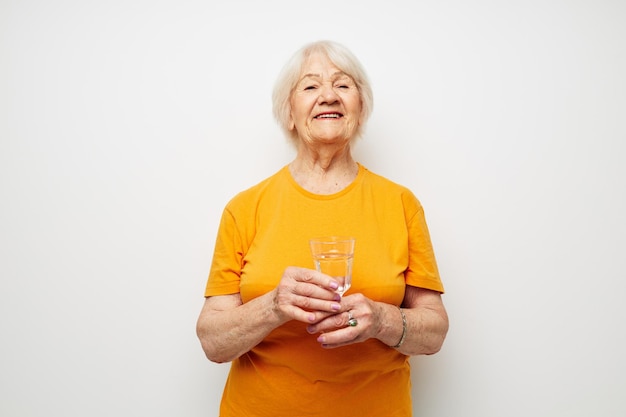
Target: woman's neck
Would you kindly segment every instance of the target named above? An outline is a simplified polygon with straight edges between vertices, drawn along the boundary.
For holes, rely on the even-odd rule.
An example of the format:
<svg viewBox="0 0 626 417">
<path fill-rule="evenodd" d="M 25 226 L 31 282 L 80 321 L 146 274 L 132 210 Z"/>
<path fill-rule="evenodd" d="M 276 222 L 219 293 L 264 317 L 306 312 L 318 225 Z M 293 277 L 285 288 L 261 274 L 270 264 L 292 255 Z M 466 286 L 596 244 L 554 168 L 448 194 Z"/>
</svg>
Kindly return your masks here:
<svg viewBox="0 0 626 417">
<path fill-rule="evenodd" d="M 320 152 L 299 151 L 297 157 L 293 160 L 289 166 L 290 172 L 295 181 L 302 187 L 308 191 L 317 194 L 333 194 L 342 190 L 352 183 L 358 174 L 358 164 L 353 160 L 348 147 L 344 151 L 338 154 L 324 154 Z"/>
</svg>

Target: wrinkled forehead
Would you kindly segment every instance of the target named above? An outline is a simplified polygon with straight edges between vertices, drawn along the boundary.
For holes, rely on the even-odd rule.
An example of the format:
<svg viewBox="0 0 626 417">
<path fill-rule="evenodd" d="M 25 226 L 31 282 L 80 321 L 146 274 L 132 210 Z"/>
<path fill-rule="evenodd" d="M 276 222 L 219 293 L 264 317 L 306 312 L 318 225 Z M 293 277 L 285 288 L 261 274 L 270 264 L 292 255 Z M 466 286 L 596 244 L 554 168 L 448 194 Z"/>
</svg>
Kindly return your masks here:
<svg viewBox="0 0 626 417">
<path fill-rule="evenodd" d="M 347 73 L 335 63 L 323 52 L 319 52 L 315 51 L 310 54 L 304 59 L 300 70 L 299 79 L 300 80 L 307 78 L 325 78 L 327 77 L 332 79 L 345 78 L 354 79 L 351 75 Z"/>
</svg>

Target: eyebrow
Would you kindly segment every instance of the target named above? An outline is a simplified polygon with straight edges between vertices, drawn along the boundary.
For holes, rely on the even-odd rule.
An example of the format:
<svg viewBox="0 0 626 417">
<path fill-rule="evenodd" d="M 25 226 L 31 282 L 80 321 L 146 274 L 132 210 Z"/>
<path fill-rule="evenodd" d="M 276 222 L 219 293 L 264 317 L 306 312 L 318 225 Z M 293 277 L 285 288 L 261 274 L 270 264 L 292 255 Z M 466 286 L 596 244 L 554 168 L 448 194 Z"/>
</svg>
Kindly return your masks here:
<svg viewBox="0 0 626 417">
<path fill-rule="evenodd" d="M 349 75 L 342 71 L 338 71 L 334 73 L 333 73 L 331 77 L 331 78 L 335 79 L 343 77 L 347 77 L 351 79 L 353 78 L 349 76 Z M 321 78 L 321 74 L 313 73 L 308 73 L 301 77 L 301 78 L 299 82 L 307 78 Z"/>
</svg>

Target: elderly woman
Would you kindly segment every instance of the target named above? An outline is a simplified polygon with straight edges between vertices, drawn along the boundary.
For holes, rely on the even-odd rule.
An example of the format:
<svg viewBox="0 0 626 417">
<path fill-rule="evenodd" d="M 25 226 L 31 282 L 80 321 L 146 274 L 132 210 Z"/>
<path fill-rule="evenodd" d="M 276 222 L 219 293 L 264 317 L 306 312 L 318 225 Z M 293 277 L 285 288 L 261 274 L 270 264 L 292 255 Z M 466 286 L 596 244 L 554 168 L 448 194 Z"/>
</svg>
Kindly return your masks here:
<svg viewBox="0 0 626 417">
<path fill-rule="evenodd" d="M 410 190 L 369 171 L 351 157 L 351 146 L 359 136 L 372 109 L 372 91 L 360 63 L 343 45 L 325 41 L 306 45 L 289 61 L 279 77 L 273 95 L 274 115 L 297 149 L 296 158 L 272 176 L 235 196 L 226 206 L 221 219 L 205 295 L 206 299 L 197 324 L 197 333 L 206 356 L 213 362 L 232 362 L 221 403 L 220 416 L 412 416 L 409 355 L 433 354 L 441 348 L 449 325 L 441 297 L 443 291 L 422 207 Z M 308 240 L 319 235 L 348 235 L 356 238 L 352 286 L 346 295 L 339 297 L 337 280 L 314 270 Z"/>
</svg>

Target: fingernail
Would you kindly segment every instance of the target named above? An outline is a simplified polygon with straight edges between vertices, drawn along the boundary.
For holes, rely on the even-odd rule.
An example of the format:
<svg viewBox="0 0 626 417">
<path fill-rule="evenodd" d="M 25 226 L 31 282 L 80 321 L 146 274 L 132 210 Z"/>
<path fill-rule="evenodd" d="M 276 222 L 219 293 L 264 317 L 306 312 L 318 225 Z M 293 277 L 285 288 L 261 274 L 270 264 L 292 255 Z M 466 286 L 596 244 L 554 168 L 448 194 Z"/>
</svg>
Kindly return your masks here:
<svg viewBox="0 0 626 417">
<path fill-rule="evenodd" d="M 338 301 L 337 302 L 341 301 L 341 295 L 337 293 L 335 293 L 334 297 L 334 301 Z"/>
<path fill-rule="evenodd" d="M 313 334 L 315 333 L 314 328 L 313 326 L 307 326 L 306 330 L 307 330 L 308 333 Z"/>
<path fill-rule="evenodd" d="M 324 336 L 320 336 L 317 338 L 317 342 L 321 343 L 325 342 L 325 338 Z"/>
<path fill-rule="evenodd" d="M 315 321 L 315 315 L 313 314 L 309 314 L 308 316 L 308 320 L 312 322 Z"/>
<path fill-rule="evenodd" d="M 341 305 L 334 303 L 332 303 L 331 306 L 332 309 L 336 311 L 338 311 L 341 307 Z"/>
<path fill-rule="evenodd" d="M 338 289 L 338 283 L 333 281 L 331 281 L 330 286 L 331 288 L 335 290 Z"/>
</svg>

